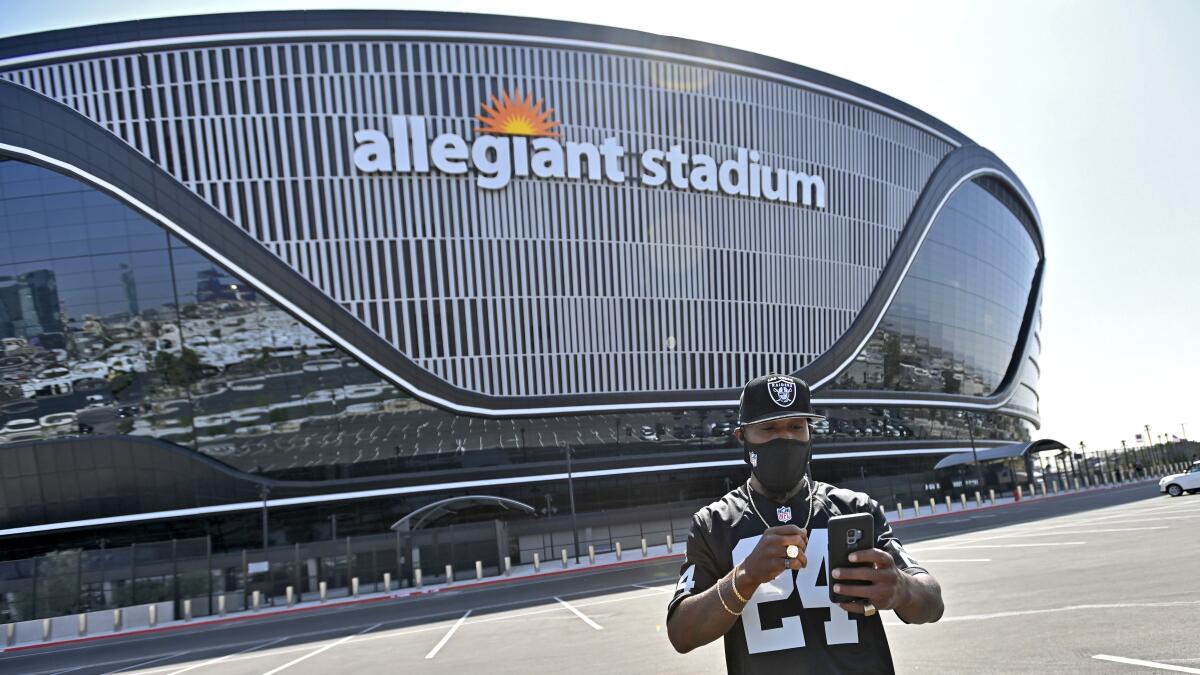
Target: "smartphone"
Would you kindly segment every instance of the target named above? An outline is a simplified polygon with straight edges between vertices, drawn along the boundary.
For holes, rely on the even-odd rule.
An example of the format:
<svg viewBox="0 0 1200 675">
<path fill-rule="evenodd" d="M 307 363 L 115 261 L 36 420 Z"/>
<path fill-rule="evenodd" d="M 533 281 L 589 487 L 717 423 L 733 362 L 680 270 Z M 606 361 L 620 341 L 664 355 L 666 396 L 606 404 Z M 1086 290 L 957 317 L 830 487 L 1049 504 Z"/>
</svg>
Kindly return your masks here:
<svg viewBox="0 0 1200 675">
<path fill-rule="evenodd" d="M 828 523 L 828 586 L 830 600 L 835 603 L 848 602 L 864 602 L 862 598 L 834 593 L 834 583 L 849 585 L 864 585 L 871 582 L 859 580 L 833 580 L 832 570 L 840 567 L 871 566 L 871 563 L 849 563 L 849 553 L 861 550 L 874 549 L 875 539 L 873 518 L 869 512 L 831 517 Z"/>
</svg>

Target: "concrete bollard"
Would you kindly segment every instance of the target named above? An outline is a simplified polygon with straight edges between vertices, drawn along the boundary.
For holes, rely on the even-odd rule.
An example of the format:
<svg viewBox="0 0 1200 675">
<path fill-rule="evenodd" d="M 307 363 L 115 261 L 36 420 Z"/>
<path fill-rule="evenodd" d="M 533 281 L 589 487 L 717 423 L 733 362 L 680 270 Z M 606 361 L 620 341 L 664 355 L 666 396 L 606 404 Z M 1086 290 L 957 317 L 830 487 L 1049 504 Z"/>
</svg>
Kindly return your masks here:
<svg viewBox="0 0 1200 675">
<path fill-rule="evenodd" d="M 913 505 L 913 514 L 915 518 L 920 516 L 920 508 L 918 500 L 914 500 Z"/>
<path fill-rule="evenodd" d="M 640 542 L 642 555 L 643 558 L 647 556 L 647 540 L 643 537 Z"/>
<path fill-rule="evenodd" d="M 533 567 L 535 572 L 540 572 L 540 558 L 539 553 L 534 552 L 533 557 Z"/>
<path fill-rule="evenodd" d="M 929 500 L 930 508 L 930 514 L 933 515 L 936 511 L 936 500 L 930 496 Z"/>
<path fill-rule="evenodd" d="M 418 588 L 422 587 L 423 581 L 423 574 L 421 569 L 414 569 L 414 585 Z"/>
<path fill-rule="evenodd" d="M 589 564 L 595 564 L 595 550 L 594 545 L 590 544 L 588 546 L 588 550 Z"/>
<path fill-rule="evenodd" d="M 483 569 L 482 562 L 479 560 L 475 561 L 475 565 L 476 579 L 481 581 L 483 578 Z"/>
<path fill-rule="evenodd" d="M 967 497 L 965 493 L 960 493 L 960 501 L 962 510 L 966 510 L 967 506 Z"/>
<path fill-rule="evenodd" d="M 351 580 L 351 593 L 352 597 L 357 598 L 359 595 L 359 581 L 358 577 L 353 577 Z"/>
<path fill-rule="evenodd" d="M 184 621 L 189 623 L 192 619 L 192 599 L 184 599 L 183 603 L 183 607 Z"/>
<path fill-rule="evenodd" d="M 1030 497 L 1036 497 L 1036 483 L 1031 482 L 1029 485 L 1028 492 Z"/>
<path fill-rule="evenodd" d="M 252 610 L 256 612 L 260 609 L 261 599 L 261 593 L 258 589 L 252 592 Z"/>
<path fill-rule="evenodd" d="M 1082 490 L 1081 489 L 1080 478 L 1076 477 L 1075 476 L 1074 483 L 1074 487 L 1076 491 Z"/>
<path fill-rule="evenodd" d="M 154 628 L 157 624 L 157 605 L 152 604 L 148 606 L 149 626 Z"/>
<path fill-rule="evenodd" d="M 988 491 L 989 493 L 989 503 L 993 505 L 995 504 L 995 490 L 991 488 L 990 487 Z"/>
<path fill-rule="evenodd" d="M 51 618 L 47 618 L 42 620 L 42 637 L 43 641 L 49 641 L 52 637 L 52 628 L 53 626 Z"/>
<path fill-rule="evenodd" d="M 1018 485 L 1014 489 L 1014 501 L 1019 502 L 1022 497 L 1022 486 Z"/>
<path fill-rule="evenodd" d="M 391 576 L 390 572 L 384 572 L 384 592 L 390 592 L 392 583 Z"/>
<path fill-rule="evenodd" d="M 224 616 L 226 612 L 226 598 L 223 592 L 222 594 L 217 597 L 218 613 L 219 616 Z"/>
<path fill-rule="evenodd" d="M 897 520 L 904 519 L 903 511 L 903 507 L 901 503 L 897 502 L 896 506 L 897 516 Z"/>
<path fill-rule="evenodd" d="M 113 609 L 113 627 L 114 633 L 123 630 L 123 617 L 121 608 Z M 222 595 L 222 600 L 225 600 Z"/>
<path fill-rule="evenodd" d="M 975 507 L 978 508 L 981 506 L 981 497 L 980 493 L 977 489 L 975 492 Z"/>
<path fill-rule="evenodd" d="M 445 567 L 445 572 L 446 584 L 451 584 L 454 580 L 454 572 L 453 568 L 451 564 L 447 564 Z"/>
<path fill-rule="evenodd" d="M 290 585 L 285 588 L 286 598 L 286 606 L 290 608 L 294 605 L 295 599 L 295 590 L 293 586 Z"/>
<path fill-rule="evenodd" d="M 952 511 L 952 500 L 950 495 L 946 493 L 945 497 L 946 512 L 949 513 Z"/>
<path fill-rule="evenodd" d="M 565 570 L 568 566 L 568 556 L 567 552 L 564 547 L 561 551 L 561 560 L 562 566 Z"/>
<path fill-rule="evenodd" d="M 615 551 L 616 561 L 620 561 L 622 557 L 622 547 L 620 542 L 615 542 Z"/>
<path fill-rule="evenodd" d="M 672 553 L 673 543 L 672 535 L 668 534 L 666 538 L 666 548 L 668 553 Z"/>
<path fill-rule="evenodd" d="M 5 629 L 5 640 L 6 646 L 11 646 L 15 643 L 16 627 L 16 623 L 7 623 Z"/>
<path fill-rule="evenodd" d="M 78 614 L 78 635 L 83 636 L 87 636 L 88 626 L 88 614 Z"/>
<path fill-rule="evenodd" d="M 504 570 L 504 576 L 511 576 L 511 556 L 505 556 L 503 560 Z"/>
<path fill-rule="evenodd" d="M 319 602 L 324 603 L 327 599 L 328 586 L 326 581 L 319 581 Z"/>
</svg>

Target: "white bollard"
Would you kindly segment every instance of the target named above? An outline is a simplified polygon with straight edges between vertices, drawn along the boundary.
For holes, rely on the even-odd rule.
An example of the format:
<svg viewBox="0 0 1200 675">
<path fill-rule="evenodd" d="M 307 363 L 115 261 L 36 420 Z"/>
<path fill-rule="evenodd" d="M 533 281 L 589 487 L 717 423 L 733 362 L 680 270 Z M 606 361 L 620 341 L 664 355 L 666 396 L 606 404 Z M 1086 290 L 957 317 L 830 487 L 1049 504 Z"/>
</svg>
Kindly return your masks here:
<svg viewBox="0 0 1200 675">
<path fill-rule="evenodd" d="M 647 557 L 647 540 L 643 537 L 641 540 L 641 547 L 642 557 Z"/>
<path fill-rule="evenodd" d="M 226 598 L 223 592 L 217 599 L 218 609 L 218 616 L 224 616 L 226 612 Z"/>
<path fill-rule="evenodd" d="M 567 552 L 564 547 L 561 551 L 561 560 L 562 566 L 565 570 L 568 566 L 568 557 Z"/>
<path fill-rule="evenodd" d="M 989 488 L 989 503 L 993 505 L 995 504 L 995 490 L 991 488 Z"/>
<path fill-rule="evenodd" d="M 454 579 L 454 573 L 453 568 L 451 564 L 447 564 L 445 567 L 445 571 L 446 583 L 449 584 L 453 583 Z"/>
<path fill-rule="evenodd" d="M 965 493 L 960 493 L 960 498 L 961 506 L 962 510 L 966 510 L 967 506 L 967 497 Z"/>
<path fill-rule="evenodd" d="M 384 587 L 385 592 L 390 592 L 391 588 L 391 582 L 392 584 L 391 576 L 390 572 L 384 572 Z"/>
<path fill-rule="evenodd" d="M 977 489 L 975 492 L 975 507 L 978 508 L 981 506 L 981 497 L 980 493 Z"/>
<path fill-rule="evenodd" d="M 483 580 L 483 570 L 482 563 L 479 559 L 475 562 L 476 580 Z"/>
<path fill-rule="evenodd" d="M 929 500 L 930 508 L 930 514 L 933 515 L 936 511 L 936 500 L 930 496 Z"/>
<path fill-rule="evenodd" d="M 252 592 L 252 607 L 253 611 L 257 612 L 260 608 L 261 600 L 261 593 L 258 589 Z"/>
<path fill-rule="evenodd" d="M 896 506 L 897 516 L 897 520 L 900 520 L 904 518 L 903 511 L 903 507 L 901 503 L 897 502 Z"/>
<path fill-rule="evenodd" d="M 668 553 L 672 553 L 673 544 L 673 540 L 672 535 L 668 534 L 666 537 L 666 548 Z"/>
<path fill-rule="evenodd" d="M 184 599 L 183 604 L 184 621 L 189 623 L 192 619 L 192 599 Z"/>
<path fill-rule="evenodd" d="M 949 513 L 952 511 L 952 500 L 950 495 L 946 494 L 945 496 L 946 512 Z"/>
<path fill-rule="evenodd" d="M 918 500 L 914 500 L 913 504 L 914 518 L 920 516 L 920 508 Z"/>
<path fill-rule="evenodd" d="M 504 573 L 506 577 L 511 575 L 511 556 L 505 556 L 503 561 L 504 567 Z"/>
<path fill-rule="evenodd" d="M 1076 477 L 1075 476 L 1074 482 L 1074 486 L 1076 491 L 1082 490 L 1081 489 L 1080 478 Z"/>
<path fill-rule="evenodd" d="M 6 646 L 11 646 L 15 643 L 16 627 L 16 623 L 7 623 L 5 630 L 6 635 L 5 640 Z"/>
<path fill-rule="evenodd" d="M 319 601 L 323 604 L 327 599 L 327 595 L 328 589 L 326 581 L 319 581 Z"/>
<path fill-rule="evenodd" d="M 358 577 L 353 577 L 351 580 L 351 593 L 352 597 L 357 598 L 359 595 L 359 581 Z"/>
<path fill-rule="evenodd" d="M 42 637 L 43 641 L 49 641 L 52 637 L 52 621 L 50 618 L 42 619 Z"/>
<path fill-rule="evenodd" d="M 590 544 L 589 543 L 588 548 L 589 564 L 595 564 L 595 550 L 594 545 Z"/>
<path fill-rule="evenodd" d="M 295 599 L 295 590 L 292 585 L 287 586 L 285 591 L 286 595 L 286 606 L 290 608 L 294 605 Z"/>
<path fill-rule="evenodd" d="M 535 572 L 540 572 L 540 558 L 539 553 L 535 552 L 533 555 L 533 567 Z"/>
<path fill-rule="evenodd" d="M 78 634 L 81 636 L 86 636 L 88 629 L 88 614 L 78 614 Z"/>
<path fill-rule="evenodd" d="M 414 585 L 418 588 L 422 587 L 423 579 L 423 574 L 421 569 L 414 569 Z"/>
<path fill-rule="evenodd" d="M 153 604 L 148 606 L 149 624 L 150 627 L 155 627 L 157 623 L 157 605 Z"/>
<path fill-rule="evenodd" d="M 123 617 L 122 610 L 119 608 L 113 610 L 113 620 L 114 632 L 123 630 Z"/>
<path fill-rule="evenodd" d="M 622 557 L 622 547 L 620 542 L 615 542 L 615 551 L 616 561 L 620 561 Z"/>
</svg>

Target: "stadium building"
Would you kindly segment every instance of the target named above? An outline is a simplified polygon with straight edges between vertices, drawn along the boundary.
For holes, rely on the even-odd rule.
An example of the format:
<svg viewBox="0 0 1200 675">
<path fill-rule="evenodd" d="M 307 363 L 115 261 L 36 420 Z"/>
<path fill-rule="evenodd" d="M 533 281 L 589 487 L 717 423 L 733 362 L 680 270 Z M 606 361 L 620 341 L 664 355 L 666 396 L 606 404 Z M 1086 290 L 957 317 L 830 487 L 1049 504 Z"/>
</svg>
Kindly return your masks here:
<svg viewBox="0 0 1200 675">
<path fill-rule="evenodd" d="M 381 530 L 421 506 L 453 496 L 505 496 L 560 515 L 567 508 L 569 476 L 580 513 L 711 499 L 748 475 L 732 435 L 739 387 L 755 375 L 775 371 L 804 377 L 829 420 L 816 429 L 816 477 L 891 499 L 923 498 L 939 487 L 932 466 L 950 453 L 1029 440 L 1038 425 L 1039 325 L 1044 252 L 1039 214 L 1021 182 L 997 156 L 930 115 L 861 85 L 770 57 L 687 40 L 580 24 L 493 16 L 406 12 L 297 11 L 146 20 L 0 39 L 0 539 L 7 558 L 103 539 L 114 544 L 208 533 L 230 548 L 260 541 L 259 510 L 267 504 L 273 545 Z M 449 514 L 459 520 L 490 517 L 482 507 Z"/>
</svg>

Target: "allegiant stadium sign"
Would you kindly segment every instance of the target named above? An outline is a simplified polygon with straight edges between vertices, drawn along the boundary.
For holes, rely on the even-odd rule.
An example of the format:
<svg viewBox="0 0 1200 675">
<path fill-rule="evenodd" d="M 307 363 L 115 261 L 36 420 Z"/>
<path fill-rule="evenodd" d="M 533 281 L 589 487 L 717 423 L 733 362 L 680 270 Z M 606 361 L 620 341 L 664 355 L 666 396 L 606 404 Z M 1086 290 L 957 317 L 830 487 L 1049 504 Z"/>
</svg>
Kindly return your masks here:
<svg viewBox="0 0 1200 675">
<path fill-rule="evenodd" d="M 615 137 L 606 138 L 599 146 L 592 143 L 559 142 L 553 129 L 558 123 L 549 119 L 554 109 L 541 110 L 542 103 L 516 92 L 514 96 L 505 95 L 482 106 L 485 114 L 475 116 L 482 124 L 472 142 L 457 133 L 443 133 L 430 140 L 424 116 L 390 116 L 388 131 L 369 129 L 356 131 L 353 159 L 356 168 L 365 173 L 426 173 L 433 169 L 448 174 L 476 173 L 478 187 L 491 190 L 504 189 L 514 177 L 563 178 L 624 183 L 627 177 L 623 167 L 626 152 Z M 763 165 L 759 151 L 737 147 L 735 157 L 719 162 L 709 155 L 684 153 L 678 143 L 665 150 L 651 148 L 640 153 L 640 183 L 649 187 L 669 184 L 677 189 L 728 194 L 801 205 L 822 209 L 826 207 L 826 185 L 821 176 Z"/>
</svg>

